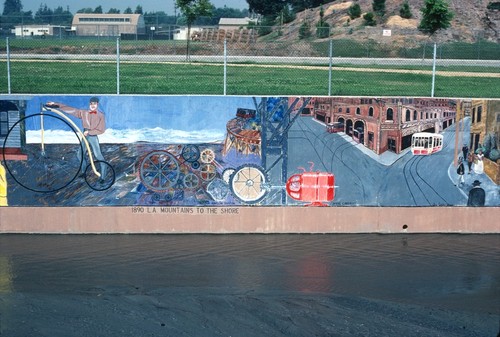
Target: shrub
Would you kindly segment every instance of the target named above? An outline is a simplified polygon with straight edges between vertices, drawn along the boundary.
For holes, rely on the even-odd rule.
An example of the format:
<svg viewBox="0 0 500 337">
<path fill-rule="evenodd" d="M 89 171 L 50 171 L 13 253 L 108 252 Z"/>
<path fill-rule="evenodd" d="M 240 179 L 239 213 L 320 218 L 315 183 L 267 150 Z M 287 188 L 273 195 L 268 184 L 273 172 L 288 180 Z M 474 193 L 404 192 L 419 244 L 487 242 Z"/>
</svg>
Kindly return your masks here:
<svg viewBox="0 0 500 337">
<path fill-rule="evenodd" d="M 405 1 L 400 9 L 400 15 L 401 17 L 406 19 L 410 19 L 412 16 L 411 10 L 407 1 Z"/>
<path fill-rule="evenodd" d="M 365 19 L 365 24 L 368 26 L 374 26 L 376 25 L 376 21 L 372 12 L 367 12 L 363 17 L 364 21 Z"/>
<path fill-rule="evenodd" d="M 352 19 L 359 18 L 361 15 L 361 8 L 359 4 L 358 3 L 354 3 L 356 4 L 351 5 L 348 10 L 349 17 Z"/>
<path fill-rule="evenodd" d="M 306 22 L 303 22 L 300 27 L 299 30 L 299 39 L 305 39 L 311 37 L 310 25 Z"/>
</svg>

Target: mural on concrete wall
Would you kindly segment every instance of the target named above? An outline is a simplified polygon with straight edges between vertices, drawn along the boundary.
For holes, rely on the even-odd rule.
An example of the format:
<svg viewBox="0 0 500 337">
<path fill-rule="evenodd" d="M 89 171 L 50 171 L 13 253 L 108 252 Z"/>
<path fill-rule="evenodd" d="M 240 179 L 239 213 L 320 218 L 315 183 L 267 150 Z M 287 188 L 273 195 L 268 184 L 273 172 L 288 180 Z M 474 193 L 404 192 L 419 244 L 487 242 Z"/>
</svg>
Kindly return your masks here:
<svg viewBox="0 0 500 337">
<path fill-rule="evenodd" d="M 0 99 L 0 141 L 2 153 L 0 169 L 0 206 L 204 206 L 258 205 L 279 206 L 500 206 L 499 159 L 500 101 L 486 100 L 386 97 L 248 97 L 220 96 L 8 96 Z"/>
</svg>

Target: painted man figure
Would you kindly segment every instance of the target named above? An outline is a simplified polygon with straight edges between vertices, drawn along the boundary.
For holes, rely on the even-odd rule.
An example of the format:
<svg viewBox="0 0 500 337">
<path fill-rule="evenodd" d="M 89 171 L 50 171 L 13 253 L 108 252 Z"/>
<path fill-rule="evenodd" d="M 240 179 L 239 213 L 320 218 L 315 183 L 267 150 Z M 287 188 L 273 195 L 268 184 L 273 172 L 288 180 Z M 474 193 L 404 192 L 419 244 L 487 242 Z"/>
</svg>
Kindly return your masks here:
<svg viewBox="0 0 500 337">
<path fill-rule="evenodd" d="M 465 170 L 462 158 L 459 158 L 459 164 L 457 170 L 458 177 L 456 185 L 460 186 L 464 184 L 465 180 L 464 178 Z"/>
<path fill-rule="evenodd" d="M 83 133 L 91 148 L 93 155 L 96 160 L 101 161 L 100 166 L 101 181 L 106 175 L 106 169 L 107 167 L 104 163 L 104 158 L 101 152 L 98 136 L 105 132 L 106 127 L 104 114 L 98 109 L 99 101 L 98 97 L 92 97 L 90 100 L 88 109 L 78 109 L 61 103 L 51 102 L 46 103 L 46 107 L 50 109 L 56 109 L 65 113 L 73 116 L 82 120 L 83 129 Z M 86 155 L 87 157 L 87 150 L 86 146 L 83 146 L 83 154 L 80 149 L 78 154 L 80 159 L 81 159 L 83 155 L 81 170 L 83 176 L 87 165 Z"/>
<path fill-rule="evenodd" d="M 481 182 L 477 180 L 475 180 L 472 185 L 474 187 L 470 190 L 468 198 L 467 206 L 484 206 L 485 204 L 485 193 L 484 189 L 480 187 Z"/>
</svg>

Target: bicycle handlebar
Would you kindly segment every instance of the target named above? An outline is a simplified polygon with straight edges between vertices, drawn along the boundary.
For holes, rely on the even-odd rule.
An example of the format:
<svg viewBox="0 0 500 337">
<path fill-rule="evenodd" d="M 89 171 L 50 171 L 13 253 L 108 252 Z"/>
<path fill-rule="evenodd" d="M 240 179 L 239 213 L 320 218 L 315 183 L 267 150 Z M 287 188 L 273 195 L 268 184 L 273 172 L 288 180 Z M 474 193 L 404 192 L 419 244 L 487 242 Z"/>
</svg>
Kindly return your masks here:
<svg viewBox="0 0 500 337">
<path fill-rule="evenodd" d="M 101 173 L 97 171 L 93 158 L 93 154 L 91 150 L 90 146 L 85 136 L 78 126 L 68 117 L 65 114 L 58 110 L 59 106 L 57 105 L 42 105 L 42 112 L 44 110 L 43 109 L 48 110 L 57 114 L 57 115 L 61 117 L 69 123 L 74 129 L 77 133 L 80 138 L 84 143 L 86 148 L 89 155 L 89 158 L 90 164 L 94 173 L 95 174 L 99 177 L 101 177 Z M 42 138 L 42 145 L 43 143 L 43 136 Z"/>
</svg>

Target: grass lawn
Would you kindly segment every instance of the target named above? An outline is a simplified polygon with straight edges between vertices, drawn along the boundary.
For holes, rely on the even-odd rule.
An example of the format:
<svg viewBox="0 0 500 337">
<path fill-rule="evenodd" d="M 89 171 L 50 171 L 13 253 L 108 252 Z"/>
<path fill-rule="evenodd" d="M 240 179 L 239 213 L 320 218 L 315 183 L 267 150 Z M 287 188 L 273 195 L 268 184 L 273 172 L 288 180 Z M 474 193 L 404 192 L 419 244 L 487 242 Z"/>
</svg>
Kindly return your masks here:
<svg viewBox="0 0 500 337">
<path fill-rule="evenodd" d="M 117 94 L 117 65 L 113 62 L 25 61 L 11 60 L 11 94 Z M 188 94 L 209 95 L 222 95 L 224 91 L 224 69 L 222 64 L 176 63 L 131 63 L 121 62 L 120 67 L 120 94 L 161 94 L 184 95 Z M 300 95 L 317 96 L 328 95 L 328 67 L 269 66 L 246 64 L 230 64 L 227 68 L 227 79 L 226 94 L 231 95 Z M 431 96 L 431 74 L 411 72 L 409 68 L 407 73 L 380 72 L 379 67 L 370 69 L 346 70 L 341 67 L 334 67 L 332 74 L 331 95 L 376 96 Z M 434 97 L 463 97 L 492 98 L 499 97 L 500 77 L 482 77 L 483 72 L 477 71 L 477 76 L 460 76 L 457 71 L 472 71 L 476 69 L 451 68 L 447 76 L 436 75 Z M 8 93 L 7 76 L 0 76 L 0 94 Z M 6 61 L 0 61 L 2 72 L 7 69 Z M 449 69 L 437 69 L 444 72 Z"/>
</svg>

